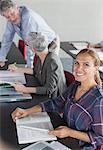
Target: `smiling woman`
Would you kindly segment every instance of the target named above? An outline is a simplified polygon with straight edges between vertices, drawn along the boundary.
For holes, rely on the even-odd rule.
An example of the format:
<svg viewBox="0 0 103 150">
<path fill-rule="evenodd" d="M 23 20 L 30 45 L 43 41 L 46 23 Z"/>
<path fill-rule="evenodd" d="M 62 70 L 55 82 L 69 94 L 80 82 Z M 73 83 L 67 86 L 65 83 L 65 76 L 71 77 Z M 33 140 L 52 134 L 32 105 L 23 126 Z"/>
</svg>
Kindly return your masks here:
<svg viewBox="0 0 103 150">
<path fill-rule="evenodd" d="M 24 116 L 28 115 L 34 112 L 38 112 L 43 111 L 51 112 L 55 111 L 60 113 L 61 112 L 63 113 L 63 117 L 64 121 L 68 124 L 65 126 L 60 126 L 56 128 L 56 129 L 49 132 L 49 134 L 52 134 L 60 138 L 71 137 L 76 139 L 79 140 L 79 144 L 83 150 L 86 149 L 92 150 L 97 149 L 102 145 L 103 145 L 103 97 L 103 91 L 100 85 L 101 85 L 101 81 L 100 81 L 98 69 L 99 69 L 100 61 L 99 57 L 97 55 L 94 51 L 87 49 L 83 49 L 77 54 L 76 58 L 76 62 L 74 66 L 74 72 L 76 81 L 73 82 L 63 94 L 51 100 L 48 100 L 42 103 L 41 104 L 28 109 L 24 109 L 18 108 L 12 113 L 12 117 L 15 122 L 15 118 L 20 118 Z"/>
<path fill-rule="evenodd" d="M 77 100 L 85 93 L 89 90 L 96 86 L 97 84 L 101 86 L 102 86 L 102 82 L 100 78 L 99 73 L 100 60 L 97 54 L 96 55 L 93 51 L 86 49 L 84 49 L 78 53 L 76 59 L 74 66 L 74 70 L 75 78 L 77 81 L 81 82 L 81 84 L 82 85 L 78 86 L 75 96 L 75 100 Z"/>
</svg>

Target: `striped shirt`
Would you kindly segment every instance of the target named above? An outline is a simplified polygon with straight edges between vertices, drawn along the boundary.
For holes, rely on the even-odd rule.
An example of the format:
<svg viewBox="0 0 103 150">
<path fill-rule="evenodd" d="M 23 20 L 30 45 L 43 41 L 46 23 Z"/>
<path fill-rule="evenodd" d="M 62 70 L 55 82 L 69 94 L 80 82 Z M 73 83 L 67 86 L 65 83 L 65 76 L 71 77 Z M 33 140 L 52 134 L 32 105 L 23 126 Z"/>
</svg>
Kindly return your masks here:
<svg viewBox="0 0 103 150">
<path fill-rule="evenodd" d="M 90 139 L 91 143 L 89 144 L 83 141 L 79 141 L 80 146 L 82 146 L 85 148 L 87 145 L 89 149 L 96 149 L 98 145 L 103 145 L 103 91 L 98 85 L 94 87 L 89 90 L 78 99 L 78 101 L 75 101 L 74 97 L 75 97 L 76 90 L 78 86 L 80 83 L 76 81 L 74 81 L 62 95 L 54 99 L 41 103 L 42 109 L 44 111 L 51 112 L 49 111 L 63 112 L 63 115 L 64 119 L 67 123 L 70 128 L 87 133 Z"/>
</svg>

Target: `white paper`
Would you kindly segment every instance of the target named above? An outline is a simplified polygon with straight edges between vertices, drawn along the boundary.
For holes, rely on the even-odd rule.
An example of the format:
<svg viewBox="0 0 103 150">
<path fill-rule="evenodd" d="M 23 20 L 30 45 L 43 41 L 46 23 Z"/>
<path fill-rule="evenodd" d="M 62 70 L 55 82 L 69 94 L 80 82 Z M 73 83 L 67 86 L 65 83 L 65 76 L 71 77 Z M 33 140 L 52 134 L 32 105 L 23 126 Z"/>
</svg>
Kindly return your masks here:
<svg viewBox="0 0 103 150">
<path fill-rule="evenodd" d="M 83 50 L 81 49 L 87 48 L 88 43 L 86 42 L 72 42 L 73 46 L 78 50 Z"/>
<path fill-rule="evenodd" d="M 100 66 L 99 70 L 103 73 L 103 66 Z"/>
<path fill-rule="evenodd" d="M 57 150 L 72 150 L 69 148 L 57 141 L 55 142 L 54 140 L 51 144 L 50 142 L 50 146 L 54 149 Z"/>
<path fill-rule="evenodd" d="M 99 57 L 102 62 L 103 60 L 103 52 L 100 51 L 100 49 L 94 49 L 92 48 L 91 50 L 95 51 Z M 77 55 L 80 51 L 80 50 L 84 49 L 82 48 L 80 49 L 74 50 L 70 50 L 71 53 Z"/>
<path fill-rule="evenodd" d="M 29 146 L 28 146 L 25 148 L 21 150 L 72 150 L 69 148 L 57 141 L 54 141 L 50 143 L 42 141 L 41 141 L 39 142 L 34 143 Z"/>
<path fill-rule="evenodd" d="M 21 150 L 56 150 L 54 149 L 52 148 L 49 143 L 42 141 L 41 142 L 37 142 L 33 144 L 32 144 L 29 146 Z M 57 150 L 59 149 L 55 149 Z"/>
<path fill-rule="evenodd" d="M 78 54 L 80 50 L 70 50 L 71 53 L 77 55 Z"/>
<path fill-rule="evenodd" d="M 35 128 L 45 129 L 48 130 L 53 130 L 53 126 L 52 125 L 49 117 L 47 113 L 45 112 L 42 112 L 38 113 L 33 113 L 33 114 L 23 118 L 16 120 L 17 131 L 19 144 L 30 143 L 40 141 L 48 141 L 55 140 L 57 139 L 54 135 L 50 135 L 49 136 L 48 131 L 38 130 L 38 129 L 36 130 Z M 25 127 L 25 128 L 23 128 L 24 125 Z M 34 131 L 33 128 L 33 126 L 34 127 Z M 29 128 L 26 128 L 27 127 L 29 127 Z M 30 126 L 31 128 L 30 130 L 30 128 Z"/>
<path fill-rule="evenodd" d="M 6 70 L 0 70 L 0 81 L 4 81 L 16 83 L 14 82 L 21 82 L 23 84 L 27 83 L 26 82 L 25 77 L 23 73 L 19 73 L 13 72 Z"/>
</svg>

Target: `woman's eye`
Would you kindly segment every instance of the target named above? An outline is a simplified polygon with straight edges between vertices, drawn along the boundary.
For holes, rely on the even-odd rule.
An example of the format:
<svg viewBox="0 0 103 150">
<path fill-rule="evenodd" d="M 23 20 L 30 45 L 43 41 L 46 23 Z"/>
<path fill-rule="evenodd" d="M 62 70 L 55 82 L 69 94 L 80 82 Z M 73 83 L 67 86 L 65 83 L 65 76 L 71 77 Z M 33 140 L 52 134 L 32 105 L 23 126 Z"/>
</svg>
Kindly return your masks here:
<svg viewBox="0 0 103 150">
<path fill-rule="evenodd" d="M 83 65 L 88 66 L 90 65 L 87 63 Z"/>
</svg>

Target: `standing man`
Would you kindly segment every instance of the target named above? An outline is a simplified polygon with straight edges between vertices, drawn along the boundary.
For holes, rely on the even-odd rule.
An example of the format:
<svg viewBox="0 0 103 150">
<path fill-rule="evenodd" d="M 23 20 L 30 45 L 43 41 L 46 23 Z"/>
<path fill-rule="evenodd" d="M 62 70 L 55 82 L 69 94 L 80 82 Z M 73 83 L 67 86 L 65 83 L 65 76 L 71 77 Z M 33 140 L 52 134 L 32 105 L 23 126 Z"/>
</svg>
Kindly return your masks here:
<svg viewBox="0 0 103 150">
<path fill-rule="evenodd" d="M 47 36 L 48 40 L 48 45 L 49 51 L 52 51 L 57 53 L 57 54 L 59 53 L 60 45 L 60 41 L 59 39 L 53 30 L 50 28 L 42 17 L 30 9 L 24 6 L 18 7 L 15 3 L 10 0 L 1 0 L 0 3 L 0 14 L 5 17 L 8 21 L 7 22 L 6 28 L 1 42 L 0 57 L 1 60 L 6 58 L 7 55 L 10 49 L 15 33 L 17 33 L 24 41 L 26 44 L 26 39 L 27 35 L 31 32 L 35 32 L 39 33 L 40 32 Z M 28 47 L 26 51 L 27 65 L 29 67 L 33 67 L 33 54 L 29 48 Z M 4 62 L 0 61 L 0 65 L 2 68 L 5 64 Z"/>
</svg>

